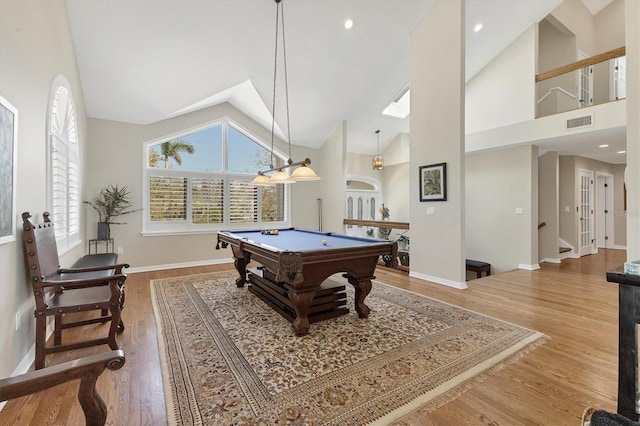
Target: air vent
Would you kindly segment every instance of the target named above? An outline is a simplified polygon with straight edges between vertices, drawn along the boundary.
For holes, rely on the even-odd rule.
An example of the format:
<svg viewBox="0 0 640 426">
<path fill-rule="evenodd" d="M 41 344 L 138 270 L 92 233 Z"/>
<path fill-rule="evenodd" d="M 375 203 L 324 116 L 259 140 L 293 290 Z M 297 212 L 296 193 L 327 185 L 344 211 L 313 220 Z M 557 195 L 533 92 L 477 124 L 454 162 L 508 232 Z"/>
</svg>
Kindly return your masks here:
<svg viewBox="0 0 640 426">
<path fill-rule="evenodd" d="M 593 123 L 593 118 L 592 114 L 587 116 L 579 117 L 571 119 L 566 120 L 566 130 L 573 129 L 587 126 L 591 126 Z"/>
</svg>

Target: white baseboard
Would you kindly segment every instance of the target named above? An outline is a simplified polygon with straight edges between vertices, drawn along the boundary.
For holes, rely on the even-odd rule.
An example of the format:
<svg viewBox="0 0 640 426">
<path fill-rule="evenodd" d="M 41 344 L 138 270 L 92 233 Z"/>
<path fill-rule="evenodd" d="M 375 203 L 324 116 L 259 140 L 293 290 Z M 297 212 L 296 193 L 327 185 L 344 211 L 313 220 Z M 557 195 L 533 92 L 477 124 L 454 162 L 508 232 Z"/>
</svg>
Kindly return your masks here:
<svg viewBox="0 0 640 426">
<path fill-rule="evenodd" d="M 10 377 L 12 377 L 24 374 L 28 372 L 35 359 L 35 342 L 30 348 L 18 365 L 12 373 Z M 53 325 L 49 324 L 47 328 L 46 341 L 52 335 L 53 331 Z M 8 401 L 0 402 L 0 411 L 3 409 L 7 402 Z"/>
<path fill-rule="evenodd" d="M 560 260 L 570 258 L 574 258 L 575 256 L 575 254 L 572 249 L 571 251 L 566 252 L 562 253 L 559 254 L 559 258 Z"/>
<path fill-rule="evenodd" d="M 466 282 L 458 282 L 438 277 L 428 275 L 415 272 L 416 271 L 410 271 L 409 274 L 410 277 L 416 278 L 435 283 L 459 289 L 464 289 L 468 288 Z"/>
<path fill-rule="evenodd" d="M 519 269 L 530 270 L 535 270 L 540 269 L 540 267 L 538 263 L 534 264 L 519 264 L 518 267 Z"/>
<path fill-rule="evenodd" d="M 544 258 L 539 261 L 539 262 L 543 262 L 559 264 L 561 263 L 561 259 L 559 258 Z"/>
<path fill-rule="evenodd" d="M 225 259 L 215 259 L 200 261 L 177 263 L 173 264 L 155 265 L 150 266 L 138 267 L 129 268 L 124 270 L 125 273 L 134 273 L 156 271 L 170 269 L 176 269 L 189 267 L 204 266 L 218 264 L 232 263 L 235 261 L 231 258 L 227 258 Z"/>
</svg>

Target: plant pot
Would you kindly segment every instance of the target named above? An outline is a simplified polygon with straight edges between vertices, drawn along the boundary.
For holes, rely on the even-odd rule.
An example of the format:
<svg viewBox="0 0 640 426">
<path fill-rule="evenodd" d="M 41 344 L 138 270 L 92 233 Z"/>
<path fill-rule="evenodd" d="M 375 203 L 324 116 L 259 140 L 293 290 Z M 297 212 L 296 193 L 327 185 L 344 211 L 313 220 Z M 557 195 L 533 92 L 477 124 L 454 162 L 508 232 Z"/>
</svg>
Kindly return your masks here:
<svg viewBox="0 0 640 426">
<path fill-rule="evenodd" d="M 110 239 L 110 224 L 105 222 L 98 222 L 97 235 L 97 239 L 100 240 L 105 240 Z"/>
</svg>

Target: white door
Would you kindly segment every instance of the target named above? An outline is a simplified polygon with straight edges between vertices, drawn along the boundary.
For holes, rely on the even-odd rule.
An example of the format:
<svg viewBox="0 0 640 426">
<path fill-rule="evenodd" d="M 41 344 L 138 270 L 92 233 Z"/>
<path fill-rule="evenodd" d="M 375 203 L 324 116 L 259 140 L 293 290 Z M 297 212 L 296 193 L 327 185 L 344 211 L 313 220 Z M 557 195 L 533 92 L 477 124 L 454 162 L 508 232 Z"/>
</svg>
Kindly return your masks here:
<svg viewBox="0 0 640 426">
<path fill-rule="evenodd" d="M 371 190 L 346 190 L 346 218 L 360 220 L 376 220 L 375 214 L 377 206 L 382 203 L 381 195 L 379 191 Z M 360 225 L 347 225 L 347 235 L 366 236 L 367 227 Z"/>
<path fill-rule="evenodd" d="M 593 101 L 593 66 L 589 66 L 578 70 L 578 107 L 580 108 L 592 105 Z M 584 59 L 590 57 L 583 52 L 579 51 L 578 54 L 578 60 Z"/>
<path fill-rule="evenodd" d="M 614 87 L 613 94 L 613 99 L 621 99 L 626 98 L 626 56 L 622 56 L 624 57 L 617 58 L 613 60 L 614 67 L 613 74 Z"/>
<path fill-rule="evenodd" d="M 593 186 L 593 171 L 580 170 L 579 174 L 580 178 L 578 207 L 579 219 L 578 229 L 579 231 L 579 255 L 582 256 L 593 253 L 595 244 L 594 231 L 594 227 Z"/>
<path fill-rule="evenodd" d="M 610 248 L 613 244 L 613 223 L 613 175 L 598 174 L 596 181 L 596 197 L 597 205 L 596 210 L 597 248 Z"/>
</svg>

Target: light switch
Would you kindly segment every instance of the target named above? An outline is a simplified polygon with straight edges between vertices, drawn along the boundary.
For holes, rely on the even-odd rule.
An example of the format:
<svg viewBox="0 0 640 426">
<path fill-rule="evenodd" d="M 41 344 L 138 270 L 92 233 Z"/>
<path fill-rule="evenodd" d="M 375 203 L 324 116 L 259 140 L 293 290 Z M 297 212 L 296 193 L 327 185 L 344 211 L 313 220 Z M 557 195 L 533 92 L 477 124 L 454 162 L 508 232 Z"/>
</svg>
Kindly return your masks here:
<svg viewBox="0 0 640 426">
<path fill-rule="evenodd" d="M 564 210 L 565 212 L 569 212 L 571 211 L 569 206 L 565 206 Z"/>
<path fill-rule="evenodd" d="M 435 209 L 434 207 L 427 207 L 427 215 L 434 215 Z"/>
<path fill-rule="evenodd" d="M 523 208 L 515 208 L 515 214 L 518 215 L 522 215 L 523 213 Z"/>
</svg>

